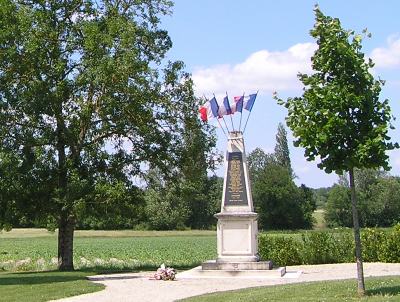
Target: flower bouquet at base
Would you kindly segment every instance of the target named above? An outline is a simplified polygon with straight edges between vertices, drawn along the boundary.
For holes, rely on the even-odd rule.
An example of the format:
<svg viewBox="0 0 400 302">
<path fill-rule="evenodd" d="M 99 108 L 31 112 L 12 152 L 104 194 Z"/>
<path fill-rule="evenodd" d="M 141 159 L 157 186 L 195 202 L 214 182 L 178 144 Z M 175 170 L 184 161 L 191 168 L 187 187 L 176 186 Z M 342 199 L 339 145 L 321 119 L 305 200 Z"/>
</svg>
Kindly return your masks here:
<svg viewBox="0 0 400 302">
<path fill-rule="evenodd" d="M 154 277 L 156 280 L 173 281 L 175 278 L 176 273 L 174 268 L 166 267 L 165 268 L 165 264 L 162 264 L 155 274 Z"/>
</svg>

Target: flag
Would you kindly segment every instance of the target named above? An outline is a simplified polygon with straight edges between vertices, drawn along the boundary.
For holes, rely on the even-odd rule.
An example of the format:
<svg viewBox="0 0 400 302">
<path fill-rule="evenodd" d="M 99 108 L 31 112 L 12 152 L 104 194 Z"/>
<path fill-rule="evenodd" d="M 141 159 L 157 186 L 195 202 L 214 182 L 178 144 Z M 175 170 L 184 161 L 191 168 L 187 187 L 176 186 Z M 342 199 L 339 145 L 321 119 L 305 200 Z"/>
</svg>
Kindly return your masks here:
<svg viewBox="0 0 400 302">
<path fill-rule="evenodd" d="M 228 99 L 228 96 L 225 96 L 223 100 L 221 105 L 219 105 L 219 112 L 218 110 L 219 116 L 220 118 L 224 116 L 225 115 L 229 115 L 233 113 Z"/>
<path fill-rule="evenodd" d="M 209 101 L 210 103 L 211 110 L 213 117 L 218 117 L 219 106 L 215 97 L 214 97 Z"/>
<path fill-rule="evenodd" d="M 250 95 L 245 97 L 243 103 L 244 109 L 245 109 L 249 111 L 251 111 L 254 104 L 255 100 L 257 96 L 257 94 L 250 94 Z"/>
<path fill-rule="evenodd" d="M 203 105 L 199 108 L 199 109 L 201 120 L 205 122 L 215 117 L 218 117 L 218 107 L 219 107 L 215 98 L 214 96 L 214 98 L 208 101 Z"/>
<path fill-rule="evenodd" d="M 238 96 L 234 97 L 234 99 L 235 103 L 233 107 L 234 107 L 232 111 L 235 112 L 242 112 L 243 106 L 243 104 L 244 96 Z"/>
</svg>

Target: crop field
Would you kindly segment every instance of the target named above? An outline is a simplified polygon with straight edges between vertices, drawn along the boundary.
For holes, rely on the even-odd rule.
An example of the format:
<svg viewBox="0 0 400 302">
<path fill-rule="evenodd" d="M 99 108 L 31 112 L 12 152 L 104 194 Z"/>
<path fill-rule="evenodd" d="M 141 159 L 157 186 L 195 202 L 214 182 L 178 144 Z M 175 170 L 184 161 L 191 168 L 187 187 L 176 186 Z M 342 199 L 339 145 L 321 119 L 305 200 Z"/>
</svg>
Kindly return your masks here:
<svg viewBox="0 0 400 302">
<path fill-rule="evenodd" d="M 78 231 L 74 239 L 74 263 L 76 268 L 81 269 L 114 270 L 155 268 L 164 263 L 169 266 L 182 269 L 196 266 L 205 260 L 216 258 L 216 239 L 215 232 L 201 231 L 163 232 L 137 232 L 123 231 L 119 232 L 93 231 Z M 0 270 L 9 271 L 26 271 L 35 270 L 39 271 L 55 269 L 57 265 L 57 234 L 48 232 L 44 230 L 39 231 L 30 229 L 24 231 L 14 230 L 9 233 L 4 232 L 0 234 Z"/>
</svg>

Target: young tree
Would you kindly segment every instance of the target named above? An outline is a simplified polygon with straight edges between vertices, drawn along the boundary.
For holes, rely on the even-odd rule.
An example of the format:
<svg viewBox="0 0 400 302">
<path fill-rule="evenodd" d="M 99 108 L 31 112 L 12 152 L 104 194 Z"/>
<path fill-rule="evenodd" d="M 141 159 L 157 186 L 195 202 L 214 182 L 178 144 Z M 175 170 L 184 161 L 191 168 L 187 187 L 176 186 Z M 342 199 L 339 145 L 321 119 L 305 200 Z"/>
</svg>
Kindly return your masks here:
<svg viewBox="0 0 400 302">
<path fill-rule="evenodd" d="M 368 70 L 374 65 L 370 59 L 367 63 L 361 50 L 362 37 L 353 32 L 342 29 L 339 19 L 325 16 L 316 5 L 315 12 L 316 22 L 310 33 L 317 41 L 318 48 L 312 58 L 312 66 L 314 71 L 313 75 L 299 74 L 299 78 L 304 86 L 303 96 L 290 98 L 285 101 L 277 98 L 278 102 L 288 109 L 287 123 L 296 139 L 295 146 L 305 147 L 305 155 L 308 160 L 314 160 L 318 155 L 321 161 L 317 166 L 329 173 L 334 171 L 340 174 L 345 171 L 349 173 L 354 231 L 356 250 L 358 290 L 359 294 L 363 295 L 365 290 L 361 252 L 361 246 L 355 189 L 354 168 L 367 168 L 382 167 L 388 170 L 388 157 L 385 152 L 398 146 L 389 142 L 388 131 L 391 118 L 389 100 L 379 101 L 379 95 L 384 82 L 375 80 Z"/>
<path fill-rule="evenodd" d="M 58 257 L 60 270 L 73 270 L 73 236 L 75 223 L 82 208 L 96 201 L 90 200 L 90 193 L 107 185 L 130 182 L 132 178 L 140 173 L 142 163 L 150 163 L 164 171 L 170 169 L 177 157 L 180 141 L 180 124 L 176 113 L 180 111 L 181 100 L 177 101 L 175 91 L 186 79 L 182 78 L 183 63 L 179 62 L 171 63 L 161 72 L 161 63 L 172 44 L 166 31 L 159 29 L 159 16 L 170 12 L 171 1 L 163 0 L 138 1 L 118 0 L 24 1 L 6 0 L 0 2 L 0 124 L 1 152 L 11 152 L 22 166 L 25 162 L 31 166 L 32 175 L 22 175 L 33 184 L 47 188 L 40 193 L 41 198 L 35 201 L 35 213 L 55 221 L 58 228 Z M 21 201 L 21 210 L 26 209 L 26 204 Z"/>
</svg>

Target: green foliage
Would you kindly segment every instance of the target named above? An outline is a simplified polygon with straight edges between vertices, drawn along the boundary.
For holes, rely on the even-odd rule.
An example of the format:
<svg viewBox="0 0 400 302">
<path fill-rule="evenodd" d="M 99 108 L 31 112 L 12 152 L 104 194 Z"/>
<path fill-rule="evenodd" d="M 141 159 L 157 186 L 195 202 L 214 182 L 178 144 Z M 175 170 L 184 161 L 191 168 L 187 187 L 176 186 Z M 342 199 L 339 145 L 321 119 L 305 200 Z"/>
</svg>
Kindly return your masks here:
<svg viewBox="0 0 400 302">
<path fill-rule="evenodd" d="M 346 233 L 334 234 L 326 232 L 314 232 L 302 235 L 304 250 L 302 262 L 305 264 L 322 264 L 326 263 L 349 262 L 354 260 L 354 251 L 353 237 L 349 234 Z"/>
<path fill-rule="evenodd" d="M 260 255 L 263 260 L 271 260 L 278 265 L 322 264 L 333 263 L 346 263 L 354 261 L 355 255 L 354 236 L 349 230 L 335 232 L 329 231 L 309 231 L 302 233 L 300 238 L 288 235 L 264 234 L 259 234 L 259 249 Z M 393 228 L 384 230 L 368 228 L 362 230 L 361 235 L 363 249 L 362 253 L 364 261 L 371 262 L 375 262 L 396 263 L 400 262 L 400 223 Z"/>
<path fill-rule="evenodd" d="M 268 260 L 272 260 L 274 265 L 280 266 L 293 265 L 298 264 L 302 262 L 300 252 L 302 246 L 298 241 L 292 238 L 288 237 L 272 236 L 268 236 L 264 234 L 260 234 L 258 238 L 259 246 L 259 253 L 262 259 Z"/>
<path fill-rule="evenodd" d="M 400 261 L 400 224 L 396 224 L 391 232 L 384 234 L 387 236 L 385 236 L 381 246 L 380 245 L 378 257 L 379 261 L 393 263 L 399 263 Z"/>
<path fill-rule="evenodd" d="M 258 171 L 257 175 L 252 183 L 253 193 L 253 198 L 256 211 L 259 215 L 259 224 L 261 229 L 289 229 L 312 228 L 312 214 L 315 208 L 315 203 L 311 192 L 304 186 L 299 188 L 295 185 L 287 168 L 276 164 L 271 164 L 264 167 L 262 171 Z"/>
<path fill-rule="evenodd" d="M 302 97 L 289 98 L 285 101 L 277 98 L 279 104 L 284 105 L 288 110 L 287 123 L 296 139 L 295 144 L 304 148 L 306 158 L 313 161 L 318 155 L 322 161 L 317 165 L 328 173 L 335 171 L 339 173 L 356 168 L 388 167 L 388 157 L 385 152 L 398 146 L 389 142 L 390 138 L 387 134 L 391 119 L 391 113 L 388 99 L 380 102 L 379 97 L 383 80 L 375 81 L 369 70 L 373 65 L 372 61 L 366 62 L 361 49 L 362 38 L 353 32 L 342 29 L 339 19 L 326 16 L 316 7 L 315 11 L 316 21 L 310 35 L 316 39 L 318 47 L 312 58 L 312 67 L 314 71 L 313 75 L 299 74 L 299 78 L 304 86 L 304 92 Z"/>
<path fill-rule="evenodd" d="M 315 201 L 316 201 L 316 205 L 318 209 L 323 208 L 324 208 L 327 201 L 328 195 L 331 188 L 332 187 L 326 187 L 328 188 L 323 188 L 313 189 Z"/>
<path fill-rule="evenodd" d="M 334 185 L 330 191 L 328 196 L 326 205 L 325 210 L 325 220 L 327 223 L 328 227 L 341 227 L 339 226 L 347 227 L 352 227 L 351 202 L 350 192 L 349 188 L 337 185 Z"/>
<path fill-rule="evenodd" d="M 365 228 L 361 234 L 361 238 L 363 243 L 363 257 L 364 261 L 369 262 L 375 262 L 380 259 L 379 258 L 380 253 L 381 255 L 382 244 L 386 241 L 386 237 L 385 233 L 378 229 L 372 228 Z"/>
<path fill-rule="evenodd" d="M 58 253 L 62 269 L 72 269 L 71 258 L 73 229 L 83 213 L 90 213 L 90 217 L 102 217 L 116 200 L 131 213 L 136 200 L 132 198 L 124 204 L 121 198 L 120 193 L 134 193 L 132 181 L 141 174 L 143 166 L 157 167 L 165 174 L 173 175 L 175 167 L 182 158 L 182 143 L 185 139 L 183 131 L 188 125 L 187 116 L 195 117 L 197 109 L 192 93 L 192 83 L 181 62 L 171 62 L 164 64 L 165 55 L 173 44 L 167 32 L 159 28 L 161 16 L 169 13 L 172 2 L 164 0 L 138 1 L 94 1 L 86 0 L 58 1 L 52 0 L 43 5 L 29 1 L 4 0 L 0 4 L 0 43 L 2 47 L 0 54 L 0 153 L 10 157 L 16 164 L 12 175 L 2 176 L 0 180 L 15 183 L 7 193 L 1 193 L 0 200 L 2 207 L 0 226 L 20 220 L 34 213 L 33 219 L 55 222 L 60 230 L 60 246 Z M 201 132 L 203 126 L 199 124 L 192 129 Z M 2 165 L 11 165 L 6 160 Z M 122 190 L 113 190 L 114 185 Z"/>
<path fill-rule="evenodd" d="M 317 232 L 307 232 L 301 235 L 301 238 L 294 238 L 278 235 L 267 235 L 263 234 L 259 238 L 259 249 L 262 260 L 272 260 L 275 264 L 283 266 L 286 265 L 313 264 L 338 263 L 348 262 L 354 260 L 354 245 L 351 234 L 344 232 L 334 234 L 326 232 Z"/>
<path fill-rule="evenodd" d="M 389 227 L 400 221 L 400 183 L 399 178 L 383 175 L 380 172 L 369 170 L 363 171 L 356 170 L 355 175 L 360 175 L 356 184 L 356 191 L 359 198 L 358 207 L 360 218 L 360 225 L 364 227 Z M 325 209 L 325 218 L 329 227 L 335 227 L 342 226 L 349 227 L 352 225 L 351 214 L 350 191 L 346 186 L 335 185 L 329 193 L 327 203 Z"/>
<path fill-rule="evenodd" d="M 149 225 L 150 229 L 163 230 L 184 229 L 187 220 L 189 215 L 189 210 L 187 206 L 180 197 L 180 193 L 178 192 L 180 189 L 178 185 L 170 184 L 168 187 L 159 189 L 149 188 L 146 191 L 145 199 L 146 203 L 146 212 L 147 222 Z"/>
<path fill-rule="evenodd" d="M 278 127 L 277 141 L 274 154 L 266 154 L 262 149 L 257 148 L 248 155 L 248 161 L 250 177 L 252 185 L 253 199 L 256 211 L 259 215 L 259 226 L 263 229 L 290 229 L 311 228 L 313 224 L 313 219 L 312 214 L 316 207 L 314 195 L 310 189 L 303 185 L 298 188 L 293 181 L 294 175 L 290 162 L 289 150 L 287 144 L 286 131 L 281 123 Z"/>
<path fill-rule="evenodd" d="M 289 173 L 293 175 L 293 171 L 291 165 L 290 154 L 287 139 L 287 133 L 285 128 L 283 124 L 279 122 L 276 137 L 276 143 L 274 151 L 274 156 L 278 165 L 285 167 L 289 170 Z"/>
</svg>

